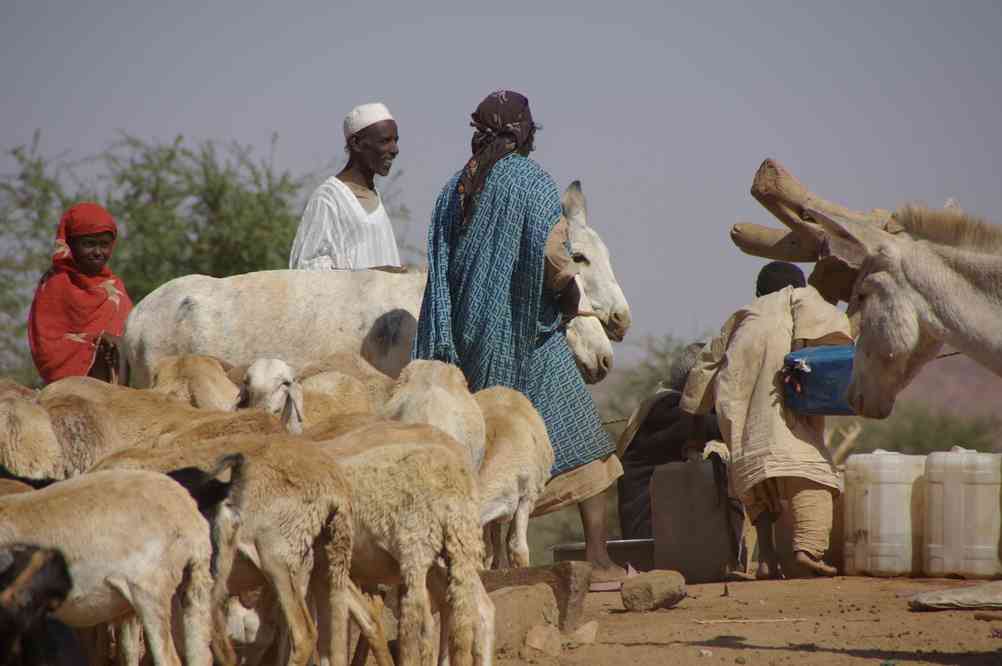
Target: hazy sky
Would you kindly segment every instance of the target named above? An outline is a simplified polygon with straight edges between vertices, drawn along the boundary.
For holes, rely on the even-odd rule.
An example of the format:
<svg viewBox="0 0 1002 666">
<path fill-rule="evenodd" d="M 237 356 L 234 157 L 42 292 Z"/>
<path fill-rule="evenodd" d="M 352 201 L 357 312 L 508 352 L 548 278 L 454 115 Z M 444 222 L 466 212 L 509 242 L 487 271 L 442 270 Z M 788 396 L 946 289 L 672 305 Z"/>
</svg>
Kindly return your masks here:
<svg viewBox="0 0 1002 666">
<path fill-rule="evenodd" d="M 670 332 L 687 338 L 719 325 L 728 313 L 750 299 L 759 260 L 740 254 L 728 239 L 728 228 L 737 221 L 776 223 L 748 194 L 754 172 L 764 157 L 776 157 L 819 194 L 855 208 L 892 207 L 914 199 L 937 205 L 954 196 L 964 208 L 1002 222 L 1002 2 L 705 2 L 668 6 L 663 2 L 311 2 L 249 3 L 232 0 L 152 2 L 6 0 L 0 32 L 0 147 L 24 143 L 40 127 L 46 152 L 82 157 L 98 152 L 122 130 L 147 138 L 234 139 L 266 150 L 272 132 L 279 133 L 278 165 L 296 172 L 311 171 L 341 154 L 341 119 L 354 104 L 382 99 L 400 124 L 403 198 L 415 216 L 411 237 L 422 241 L 433 202 L 444 181 L 463 164 L 469 150 L 469 114 L 484 95 L 503 86 L 528 95 L 536 119 L 544 125 L 534 156 L 563 186 L 579 178 L 589 199 L 589 219 L 608 242 L 619 279 L 633 308 L 633 337 Z"/>
</svg>

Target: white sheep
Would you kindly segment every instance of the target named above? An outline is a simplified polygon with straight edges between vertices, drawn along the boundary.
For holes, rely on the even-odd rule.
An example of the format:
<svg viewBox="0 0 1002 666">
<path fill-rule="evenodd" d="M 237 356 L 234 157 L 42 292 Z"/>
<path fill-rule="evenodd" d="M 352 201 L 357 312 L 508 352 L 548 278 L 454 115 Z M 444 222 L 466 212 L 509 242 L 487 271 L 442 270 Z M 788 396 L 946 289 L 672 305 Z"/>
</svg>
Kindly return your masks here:
<svg viewBox="0 0 1002 666">
<path fill-rule="evenodd" d="M 493 387 L 476 392 L 473 396 L 481 410 L 486 424 L 487 440 L 486 454 L 478 475 L 480 494 L 480 521 L 488 535 L 493 557 L 498 559 L 501 554 L 501 528 L 504 523 L 511 523 L 507 539 L 508 551 L 515 567 L 529 566 L 529 548 L 527 538 L 528 521 L 537 500 L 549 479 L 554 460 L 554 452 L 543 420 L 531 402 L 519 391 L 503 387 Z"/>
<path fill-rule="evenodd" d="M 314 374 L 301 383 L 290 366 L 280 359 L 258 359 L 245 370 L 241 385 L 241 407 L 260 408 L 271 414 L 280 415 L 284 421 L 296 420 L 308 427 L 340 414 L 371 411 L 371 403 L 365 385 L 354 377 L 335 371 L 327 371 Z"/>
<path fill-rule="evenodd" d="M 213 662 L 210 647 L 212 577 L 210 571 L 211 546 L 209 525 L 186 490 L 166 476 L 149 472 L 120 470 L 84 475 L 37 491 L 0 497 L 0 548 L 23 540 L 46 548 L 58 548 L 66 558 L 73 584 L 66 601 L 55 610 L 53 617 L 73 627 L 87 627 L 116 620 L 134 611 L 143 627 L 148 649 L 156 666 L 181 666 L 171 633 L 171 599 L 176 592 L 182 596 L 185 663 L 191 666 L 208 666 Z"/>
<path fill-rule="evenodd" d="M 433 425 L 452 436 L 467 447 L 472 470 L 478 470 L 483 460 L 485 445 L 485 428 L 483 415 L 469 390 L 464 373 L 456 366 L 439 361 L 427 360 L 414 360 L 402 369 L 388 402 L 377 412 L 381 415 L 405 423 L 423 423 Z"/>
</svg>

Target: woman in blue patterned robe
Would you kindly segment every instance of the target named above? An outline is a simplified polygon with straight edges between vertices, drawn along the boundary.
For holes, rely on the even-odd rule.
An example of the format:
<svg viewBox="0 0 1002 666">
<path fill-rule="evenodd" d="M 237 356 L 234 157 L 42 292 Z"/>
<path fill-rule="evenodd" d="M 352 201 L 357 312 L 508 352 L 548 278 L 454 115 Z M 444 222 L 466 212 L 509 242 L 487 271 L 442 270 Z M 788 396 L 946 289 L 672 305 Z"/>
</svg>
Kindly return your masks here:
<svg viewBox="0 0 1002 666">
<path fill-rule="evenodd" d="M 461 367 L 473 392 L 498 384 L 519 390 L 531 400 L 546 424 L 556 457 L 551 474 L 556 478 L 608 459 L 616 466 L 616 474 L 576 496 L 584 528 L 587 558 L 593 565 L 593 581 L 616 581 L 626 573 L 612 562 L 606 549 L 605 491 L 622 472 L 593 401 L 576 366 L 562 327 L 561 302 L 570 300 L 547 284 L 544 268 L 548 241 L 561 216 L 561 200 L 555 182 L 538 164 L 528 158 L 536 129 L 525 97 L 510 91 L 498 91 L 485 98 L 473 115 L 472 159 L 444 187 L 436 204 L 428 239 L 428 278 L 415 340 L 414 357 L 449 362 Z"/>
</svg>

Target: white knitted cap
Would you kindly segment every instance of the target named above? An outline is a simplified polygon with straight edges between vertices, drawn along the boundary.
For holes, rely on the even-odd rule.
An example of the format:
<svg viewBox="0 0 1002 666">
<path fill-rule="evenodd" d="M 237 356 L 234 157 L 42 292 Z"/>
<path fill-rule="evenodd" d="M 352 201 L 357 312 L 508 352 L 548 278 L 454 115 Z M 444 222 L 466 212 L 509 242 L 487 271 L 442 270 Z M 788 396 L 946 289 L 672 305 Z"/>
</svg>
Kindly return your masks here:
<svg viewBox="0 0 1002 666">
<path fill-rule="evenodd" d="M 352 111 L 348 113 L 344 119 L 343 126 L 344 136 L 346 140 L 361 130 L 378 122 L 386 120 L 394 120 L 387 107 L 382 103 L 376 102 L 359 105 L 355 107 Z"/>
</svg>

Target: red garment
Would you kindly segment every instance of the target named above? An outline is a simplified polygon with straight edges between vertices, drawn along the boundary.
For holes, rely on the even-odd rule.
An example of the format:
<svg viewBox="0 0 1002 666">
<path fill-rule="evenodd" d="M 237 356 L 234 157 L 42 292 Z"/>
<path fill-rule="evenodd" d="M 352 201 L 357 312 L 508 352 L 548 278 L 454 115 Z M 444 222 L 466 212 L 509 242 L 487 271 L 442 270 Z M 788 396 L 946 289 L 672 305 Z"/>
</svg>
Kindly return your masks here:
<svg viewBox="0 0 1002 666">
<path fill-rule="evenodd" d="M 40 279 L 29 314 L 28 337 L 34 363 L 46 384 L 68 376 L 86 376 L 94 363 L 98 339 L 102 332 L 118 336 L 123 333 L 126 319 L 133 305 L 120 278 L 112 273 L 106 264 L 97 275 L 89 276 L 79 271 L 66 240 L 71 237 L 110 232 L 117 238 L 117 225 L 109 212 L 96 203 L 83 202 L 72 206 L 61 218 L 57 232 L 51 268 Z"/>
</svg>

